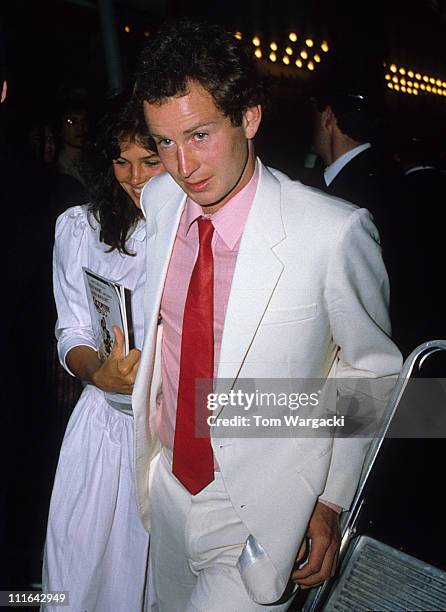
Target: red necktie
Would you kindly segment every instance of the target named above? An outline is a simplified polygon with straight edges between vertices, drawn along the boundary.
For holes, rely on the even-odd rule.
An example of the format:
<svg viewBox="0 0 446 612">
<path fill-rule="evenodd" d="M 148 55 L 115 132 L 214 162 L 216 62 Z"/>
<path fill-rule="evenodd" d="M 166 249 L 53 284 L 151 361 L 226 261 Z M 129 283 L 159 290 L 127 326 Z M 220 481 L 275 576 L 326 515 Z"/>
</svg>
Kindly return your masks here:
<svg viewBox="0 0 446 612">
<path fill-rule="evenodd" d="M 211 392 L 214 372 L 214 271 L 211 244 L 214 228 L 210 220 L 199 217 L 198 221 L 199 239 L 199 251 L 190 281 L 185 305 L 182 332 L 180 370 L 173 457 L 172 472 L 191 494 L 197 494 L 214 479 L 214 464 L 208 426 L 206 420 L 210 413 L 206 409 L 206 392 Z M 198 398 L 196 392 L 196 379 L 207 379 L 209 384 L 201 385 Z M 198 429 L 200 438 L 196 433 Z"/>
</svg>

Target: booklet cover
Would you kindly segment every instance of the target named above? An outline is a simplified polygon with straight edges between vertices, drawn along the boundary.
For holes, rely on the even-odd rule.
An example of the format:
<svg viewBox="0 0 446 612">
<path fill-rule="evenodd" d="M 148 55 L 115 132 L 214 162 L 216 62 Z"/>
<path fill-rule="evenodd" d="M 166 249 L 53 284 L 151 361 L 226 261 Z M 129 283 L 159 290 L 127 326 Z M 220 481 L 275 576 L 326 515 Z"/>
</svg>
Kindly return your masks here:
<svg viewBox="0 0 446 612">
<path fill-rule="evenodd" d="M 120 284 L 101 276 L 87 268 L 83 267 L 84 278 L 89 301 L 90 313 L 98 354 L 101 359 L 106 359 L 112 351 L 114 340 L 113 325 L 117 326 L 123 331 L 125 346 L 125 356 L 134 346 L 133 328 L 131 314 L 130 290 Z"/>
</svg>

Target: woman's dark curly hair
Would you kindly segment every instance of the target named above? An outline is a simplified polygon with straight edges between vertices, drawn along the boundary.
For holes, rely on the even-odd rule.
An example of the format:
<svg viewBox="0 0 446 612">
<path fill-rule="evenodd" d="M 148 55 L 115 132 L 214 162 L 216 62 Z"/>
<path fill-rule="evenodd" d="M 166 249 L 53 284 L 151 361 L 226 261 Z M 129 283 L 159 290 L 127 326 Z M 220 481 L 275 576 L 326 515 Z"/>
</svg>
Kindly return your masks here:
<svg viewBox="0 0 446 612">
<path fill-rule="evenodd" d="M 125 255 L 134 255 L 126 249 L 126 242 L 137 222 L 141 217 L 141 212 L 136 207 L 130 197 L 122 188 L 115 177 L 113 169 L 113 161 L 121 156 L 121 147 L 123 142 L 134 142 L 147 150 L 156 151 L 156 147 L 150 137 L 142 114 L 137 108 L 133 99 L 126 93 L 114 97 L 98 126 L 98 134 L 88 149 L 85 167 L 86 181 L 90 199 L 89 211 L 100 224 L 100 240 L 106 244 L 110 245 L 110 251 L 116 249 Z"/>
<path fill-rule="evenodd" d="M 257 71 L 255 63 L 247 48 L 229 32 L 219 25 L 214 25 L 182 19 L 174 22 L 165 24 L 142 51 L 136 73 L 136 85 L 135 94 L 141 106 L 144 101 L 151 103 L 162 103 L 165 99 L 179 95 L 186 95 L 190 81 L 198 82 L 207 91 L 211 94 L 216 105 L 225 116 L 229 117 L 234 126 L 241 125 L 243 113 L 250 107 L 260 104 L 264 107 L 266 102 L 265 86 Z"/>
</svg>

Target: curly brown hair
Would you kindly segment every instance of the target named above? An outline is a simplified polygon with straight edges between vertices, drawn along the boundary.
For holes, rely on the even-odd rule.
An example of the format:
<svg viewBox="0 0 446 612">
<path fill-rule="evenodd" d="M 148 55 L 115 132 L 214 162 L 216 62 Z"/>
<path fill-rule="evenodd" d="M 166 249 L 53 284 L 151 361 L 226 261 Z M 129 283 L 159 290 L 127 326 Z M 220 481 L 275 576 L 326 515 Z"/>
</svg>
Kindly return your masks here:
<svg viewBox="0 0 446 612">
<path fill-rule="evenodd" d="M 265 107 L 267 100 L 265 83 L 259 74 L 251 54 L 243 44 L 221 26 L 183 19 L 165 24 L 142 51 L 136 73 L 136 83 L 135 94 L 139 102 L 161 103 L 167 98 L 186 94 L 191 81 L 197 82 L 212 95 L 216 105 L 225 116 L 229 117 L 234 126 L 241 125 L 243 113 L 247 108 L 260 104 Z"/>
</svg>

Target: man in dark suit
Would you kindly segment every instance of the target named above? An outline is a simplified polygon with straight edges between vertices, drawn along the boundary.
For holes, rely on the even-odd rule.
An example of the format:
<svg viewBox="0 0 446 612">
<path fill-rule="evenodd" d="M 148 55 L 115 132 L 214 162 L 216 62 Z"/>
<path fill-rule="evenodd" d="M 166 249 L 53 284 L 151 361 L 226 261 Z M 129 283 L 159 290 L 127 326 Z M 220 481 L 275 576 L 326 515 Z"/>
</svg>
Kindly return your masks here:
<svg viewBox="0 0 446 612">
<path fill-rule="evenodd" d="M 355 79 L 333 64 L 331 69 L 321 73 L 313 89 L 312 104 L 314 126 L 313 131 L 313 149 L 325 163 L 325 168 L 315 185 L 330 194 L 347 200 L 370 211 L 380 234 L 383 256 L 390 277 L 391 295 L 391 310 L 394 338 L 404 353 L 408 353 L 414 346 L 411 332 L 414 322 L 408 306 L 411 284 L 411 243 L 415 224 L 413 218 L 413 207 L 400 170 L 394 161 L 377 144 L 383 115 L 381 94 L 383 87 L 380 73 L 372 75 L 368 70 L 360 70 L 357 74 L 366 75 Z"/>
<path fill-rule="evenodd" d="M 444 258 L 443 245 L 444 221 L 445 217 L 443 201 L 446 190 L 446 175 L 439 169 L 435 148 L 426 138 L 417 136 L 409 138 L 400 144 L 397 155 L 398 160 L 404 172 L 404 178 L 412 198 L 416 228 L 413 241 L 414 265 L 413 269 L 421 289 L 414 297 L 417 303 L 418 309 L 423 315 L 417 326 L 417 343 L 430 339 L 446 337 L 446 327 L 443 302 L 440 297 L 439 282 L 443 274 L 442 270 Z"/>
</svg>

